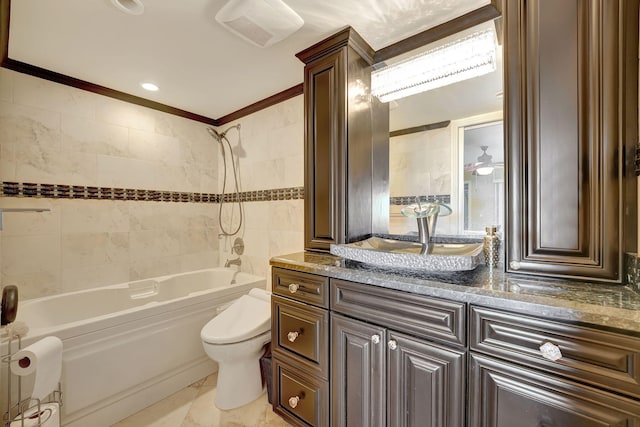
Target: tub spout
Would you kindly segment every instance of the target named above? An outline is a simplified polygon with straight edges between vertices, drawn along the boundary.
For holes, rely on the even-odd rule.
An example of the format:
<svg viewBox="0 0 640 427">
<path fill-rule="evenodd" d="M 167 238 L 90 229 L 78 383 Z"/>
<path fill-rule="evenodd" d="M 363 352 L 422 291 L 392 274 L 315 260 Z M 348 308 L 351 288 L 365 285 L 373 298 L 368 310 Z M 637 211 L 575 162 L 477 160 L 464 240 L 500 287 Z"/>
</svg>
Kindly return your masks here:
<svg viewBox="0 0 640 427">
<path fill-rule="evenodd" d="M 227 259 L 224 266 L 226 267 L 230 267 L 232 265 L 237 265 L 239 268 L 241 265 L 241 260 L 238 256 L 238 258 L 232 259 Z"/>
</svg>

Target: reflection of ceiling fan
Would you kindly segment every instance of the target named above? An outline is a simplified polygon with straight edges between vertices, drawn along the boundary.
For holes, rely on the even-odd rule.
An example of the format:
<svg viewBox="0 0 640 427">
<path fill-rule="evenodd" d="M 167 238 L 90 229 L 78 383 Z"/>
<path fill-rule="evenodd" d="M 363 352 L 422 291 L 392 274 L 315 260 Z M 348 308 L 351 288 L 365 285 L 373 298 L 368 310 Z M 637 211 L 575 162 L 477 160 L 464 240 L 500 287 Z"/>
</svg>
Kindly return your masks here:
<svg viewBox="0 0 640 427">
<path fill-rule="evenodd" d="M 496 163 L 492 162 L 492 156 L 487 153 L 488 146 L 485 145 L 481 146 L 482 154 L 477 158 L 477 162 L 475 163 L 466 164 L 464 168 L 465 172 L 471 172 L 475 175 L 479 175 L 483 176 L 492 174 L 495 167 L 502 167 L 504 163 L 500 162 Z"/>
</svg>

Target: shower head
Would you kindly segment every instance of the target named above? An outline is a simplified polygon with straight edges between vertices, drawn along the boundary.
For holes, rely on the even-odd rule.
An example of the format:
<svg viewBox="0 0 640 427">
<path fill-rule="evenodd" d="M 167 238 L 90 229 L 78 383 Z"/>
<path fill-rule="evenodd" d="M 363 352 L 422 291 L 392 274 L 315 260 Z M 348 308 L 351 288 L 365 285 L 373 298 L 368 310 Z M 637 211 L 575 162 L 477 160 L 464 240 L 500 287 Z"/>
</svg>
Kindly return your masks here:
<svg viewBox="0 0 640 427">
<path fill-rule="evenodd" d="M 223 144 L 222 140 L 226 138 L 226 134 L 232 129 L 236 129 L 239 133 L 241 125 L 237 124 L 230 127 L 225 130 L 226 131 L 219 132 L 211 127 L 206 128 L 212 137 L 218 141 L 221 145 Z M 236 147 L 237 154 L 236 152 L 235 155 L 238 157 L 246 157 L 246 153 L 244 149 L 241 145 L 240 139 L 238 139 L 238 144 Z M 229 146 L 230 150 L 231 148 L 230 144 Z M 234 154 L 232 150 L 232 155 Z"/>
</svg>

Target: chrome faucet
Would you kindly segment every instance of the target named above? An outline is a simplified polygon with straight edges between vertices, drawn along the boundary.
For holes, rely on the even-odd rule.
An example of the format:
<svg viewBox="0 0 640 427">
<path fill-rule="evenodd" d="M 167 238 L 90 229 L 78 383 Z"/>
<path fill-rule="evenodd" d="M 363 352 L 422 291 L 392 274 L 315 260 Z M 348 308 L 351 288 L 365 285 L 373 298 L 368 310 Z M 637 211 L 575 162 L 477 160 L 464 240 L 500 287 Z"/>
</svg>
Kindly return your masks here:
<svg viewBox="0 0 640 427">
<path fill-rule="evenodd" d="M 447 205 L 441 204 L 437 201 L 433 202 L 421 203 L 418 197 L 416 199 L 418 203 L 407 206 L 401 210 L 403 216 L 416 219 L 418 228 L 418 240 L 423 246 L 421 254 L 427 254 L 432 252 L 433 246 L 431 239 L 435 234 L 438 216 L 445 216 L 451 214 L 451 210 Z"/>
<path fill-rule="evenodd" d="M 232 259 L 227 259 L 224 266 L 226 269 L 226 267 L 230 267 L 232 265 L 237 265 L 239 268 L 241 265 L 241 260 L 238 256 L 238 258 Z"/>
</svg>

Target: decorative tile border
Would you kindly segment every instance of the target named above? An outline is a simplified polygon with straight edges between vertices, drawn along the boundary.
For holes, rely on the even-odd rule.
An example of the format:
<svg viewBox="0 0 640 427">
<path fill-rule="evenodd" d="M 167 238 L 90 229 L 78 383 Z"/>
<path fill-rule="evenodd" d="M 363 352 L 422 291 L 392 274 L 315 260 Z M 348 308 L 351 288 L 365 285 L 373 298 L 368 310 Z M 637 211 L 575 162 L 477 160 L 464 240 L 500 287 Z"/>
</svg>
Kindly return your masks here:
<svg viewBox="0 0 640 427">
<path fill-rule="evenodd" d="M 443 195 L 429 195 L 397 196 L 390 197 L 390 205 L 407 205 L 411 204 L 416 203 L 419 198 L 419 202 L 433 202 L 437 201 L 446 204 L 451 203 L 451 196 L 447 194 Z"/>
<path fill-rule="evenodd" d="M 77 186 L 58 184 L 29 183 L 2 181 L 0 185 L 0 197 L 19 197 L 65 199 L 112 200 L 173 202 L 207 203 L 236 202 L 238 196 L 234 193 L 227 193 L 223 194 L 164 191 L 140 189 L 84 186 Z M 293 200 L 304 199 L 304 187 L 285 188 L 240 192 L 240 198 L 242 202 Z M 417 198 L 422 202 L 430 202 L 451 203 L 451 195 L 421 195 L 419 196 L 408 196 L 390 197 L 390 205 L 405 205 L 416 203 Z"/>
<path fill-rule="evenodd" d="M 304 199 L 304 187 L 293 187 L 289 188 L 285 188 L 242 192 L 240 194 L 241 201 L 245 202 L 264 201 L 291 200 Z M 233 202 L 237 201 L 237 195 L 234 193 L 226 193 L 223 195 L 219 195 L 222 199 L 223 202 Z"/>
<path fill-rule="evenodd" d="M 208 203 L 232 202 L 237 200 L 237 195 L 233 193 L 222 194 L 164 191 L 137 189 L 83 186 L 77 186 L 54 184 L 6 182 L 0 184 L 0 197 L 20 197 L 39 198 L 72 199 L 140 201 L 175 202 Z M 286 188 L 244 192 L 240 192 L 240 200 L 245 202 L 304 199 L 304 187 Z"/>
</svg>

